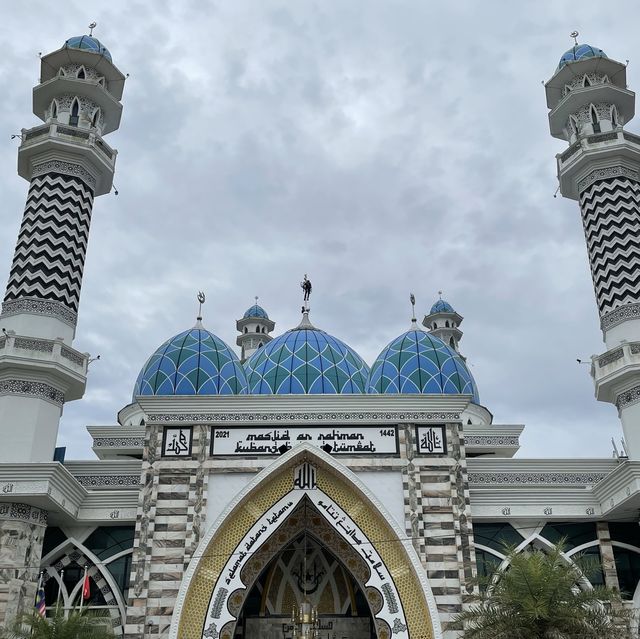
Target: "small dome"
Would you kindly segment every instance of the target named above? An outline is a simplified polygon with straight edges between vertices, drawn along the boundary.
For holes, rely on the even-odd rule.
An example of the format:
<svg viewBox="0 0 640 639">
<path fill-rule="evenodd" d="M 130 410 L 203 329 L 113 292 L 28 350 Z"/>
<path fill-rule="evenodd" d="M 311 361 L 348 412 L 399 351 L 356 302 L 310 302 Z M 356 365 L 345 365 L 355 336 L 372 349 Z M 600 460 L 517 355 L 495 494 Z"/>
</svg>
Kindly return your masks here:
<svg viewBox="0 0 640 639">
<path fill-rule="evenodd" d="M 208 331 L 199 322 L 196 326 L 169 339 L 154 352 L 143 367 L 136 381 L 133 396 L 168 395 L 233 395 L 246 393 L 246 377 L 237 355 L 220 339 Z"/>
<path fill-rule="evenodd" d="M 352 349 L 341 341 L 303 321 L 300 327 L 291 330 L 276 338 L 255 352 L 244 364 L 248 383 L 248 392 L 252 394 L 354 394 L 365 393 L 369 369 L 363 359 Z"/>
<path fill-rule="evenodd" d="M 562 69 L 567 63 L 578 61 L 584 59 L 597 57 L 606 58 L 606 54 L 600 49 L 587 44 L 578 44 L 573 47 L 564 53 L 559 62 L 558 70 Z"/>
<path fill-rule="evenodd" d="M 430 314 L 439 313 L 455 313 L 455 311 L 451 305 L 444 300 L 440 299 L 435 302 L 431 308 Z"/>
<path fill-rule="evenodd" d="M 367 392 L 373 394 L 464 394 L 473 396 L 473 403 L 479 404 L 479 396 L 475 382 L 462 357 L 440 339 L 422 330 L 412 329 L 396 338 L 383 350 L 374 363 L 369 376 Z"/>
<path fill-rule="evenodd" d="M 259 305 L 256 303 L 246 310 L 243 316 L 243 319 L 250 318 L 254 318 L 269 319 L 267 312 Z"/>
<path fill-rule="evenodd" d="M 112 58 L 109 51 L 99 40 L 92 36 L 82 35 L 84 36 L 76 36 L 68 39 L 63 47 L 83 50 L 95 53 L 103 56 L 111 62 Z"/>
</svg>

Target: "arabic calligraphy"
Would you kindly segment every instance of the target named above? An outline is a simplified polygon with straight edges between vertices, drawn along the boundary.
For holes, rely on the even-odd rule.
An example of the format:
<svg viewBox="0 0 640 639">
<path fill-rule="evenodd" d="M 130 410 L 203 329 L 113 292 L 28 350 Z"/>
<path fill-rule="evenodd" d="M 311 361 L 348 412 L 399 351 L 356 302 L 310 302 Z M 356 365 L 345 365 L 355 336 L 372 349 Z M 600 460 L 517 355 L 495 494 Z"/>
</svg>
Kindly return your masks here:
<svg viewBox="0 0 640 639">
<path fill-rule="evenodd" d="M 417 426 L 417 436 L 416 440 L 419 454 L 442 454 L 446 453 L 446 447 L 445 426 Z"/>
<path fill-rule="evenodd" d="M 163 456 L 171 456 L 182 457 L 190 455 L 192 430 L 189 428 L 182 427 L 184 428 L 166 428 L 164 435 Z"/>
</svg>

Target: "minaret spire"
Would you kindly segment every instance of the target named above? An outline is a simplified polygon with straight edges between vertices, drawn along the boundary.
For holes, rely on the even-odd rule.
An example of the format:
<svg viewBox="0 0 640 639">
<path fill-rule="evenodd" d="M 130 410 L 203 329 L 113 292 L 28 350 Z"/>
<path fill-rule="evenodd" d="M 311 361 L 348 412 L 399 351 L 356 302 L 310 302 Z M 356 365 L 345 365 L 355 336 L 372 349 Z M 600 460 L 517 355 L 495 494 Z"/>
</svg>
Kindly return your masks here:
<svg viewBox="0 0 640 639">
<path fill-rule="evenodd" d="M 598 399 L 616 404 L 621 419 L 629 457 L 640 460 L 640 245 L 637 240 L 640 235 L 640 138 L 625 131 L 623 127 L 634 116 L 635 96 L 626 86 L 626 65 L 609 58 L 601 49 L 585 44 L 577 44 L 578 32 L 572 32 L 576 44 L 564 54 L 554 75 L 545 85 L 551 135 L 569 142 L 569 147 L 557 157 L 559 189 L 563 196 L 579 202 L 601 328 L 608 352 L 594 358 L 592 369 Z"/>
</svg>

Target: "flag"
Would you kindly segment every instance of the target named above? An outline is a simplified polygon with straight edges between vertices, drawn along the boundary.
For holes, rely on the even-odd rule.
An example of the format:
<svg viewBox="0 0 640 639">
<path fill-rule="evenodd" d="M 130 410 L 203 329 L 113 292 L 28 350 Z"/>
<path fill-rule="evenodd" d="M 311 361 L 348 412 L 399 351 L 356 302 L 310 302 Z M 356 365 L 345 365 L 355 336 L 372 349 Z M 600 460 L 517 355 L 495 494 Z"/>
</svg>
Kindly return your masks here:
<svg viewBox="0 0 640 639">
<path fill-rule="evenodd" d="M 44 589 L 41 580 L 36 594 L 35 609 L 36 613 L 42 617 L 46 617 L 46 605 Z"/>
<path fill-rule="evenodd" d="M 90 588 L 90 582 L 87 569 L 85 568 L 84 580 L 83 584 L 82 593 L 82 597 L 85 601 L 89 599 L 91 595 Z"/>
</svg>

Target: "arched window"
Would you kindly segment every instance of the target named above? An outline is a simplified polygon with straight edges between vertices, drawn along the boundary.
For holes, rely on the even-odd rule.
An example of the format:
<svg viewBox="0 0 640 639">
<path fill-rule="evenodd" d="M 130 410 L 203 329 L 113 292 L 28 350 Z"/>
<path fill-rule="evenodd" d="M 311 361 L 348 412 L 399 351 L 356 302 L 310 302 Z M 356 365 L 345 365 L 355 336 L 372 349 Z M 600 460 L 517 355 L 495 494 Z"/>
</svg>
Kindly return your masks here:
<svg viewBox="0 0 640 639">
<path fill-rule="evenodd" d="M 435 321 L 433 324 L 433 329 L 437 329 L 437 324 Z"/>
<path fill-rule="evenodd" d="M 594 133 L 600 133 L 601 131 L 598 115 L 595 107 L 591 104 L 590 111 L 591 121 Z"/>
<path fill-rule="evenodd" d="M 50 106 L 51 118 L 56 120 L 58 112 L 58 108 L 56 100 L 52 100 L 51 107 Z"/>
<path fill-rule="evenodd" d="M 587 87 L 591 86 L 591 83 L 587 75 L 586 74 L 583 78 L 583 87 Z"/>
<path fill-rule="evenodd" d="M 266 333 L 266 327 L 262 327 L 262 331 L 261 331 L 263 334 Z"/>
<path fill-rule="evenodd" d="M 86 77 L 86 75 L 84 67 L 80 67 L 80 68 L 77 73 L 77 78 L 80 79 L 85 79 Z"/>
<path fill-rule="evenodd" d="M 244 330 L 245 335 L 247 332 L 248 334 L 248 329 L 245 325 Z"/>
<path fill-rule="evenodd" d="M 261 348 L 263 345 L 261 341 L 258 345 L 258 348 Z"/>
<path fill-rule="evenodd" d="M 260 333 L 260 328 L 258 325 L 255 330 L 256 333 Z"/>
<path fill-rule="evenodd" d="M 455 349 L 456 345 L 453 337 L 451 337 L 449 341 L 450 342 L 450 346 Z"/>
<path fill-rule="evenodd" d="M 450 327 L 449 322 L 447 319 L 445 322 L 445 327 L 448 328 Z"/>
<path fill-rule="evenodd" d="M 571 115 L 569 119 L 570 125 L 572 131 L 575 136 L 578 136 L 579 131 L 578 122 L 575 116 Z"/>
<path fill-rule="evenodd" d="M 612 125 L 614 128 L 618 126 L 618 124 L 617 109 L 615 105 L 612 105 L 611 110 L 611 121 Z"/>
<path fill-rule="evenodd" d="M 69 121 L 69 125 L 74 126 L 78 126 L 79 116 L 79 102 L 77 98 L 74 98 L 73 102 L 70 116 Z"/>
<path fill-rule="evenodd" d="M 97 127 L 98 123 L 99 123 L 100 113 L 100 108 L 97 108 L 94 112 L 92 118 L 92 127 Z"/>
</svg>

